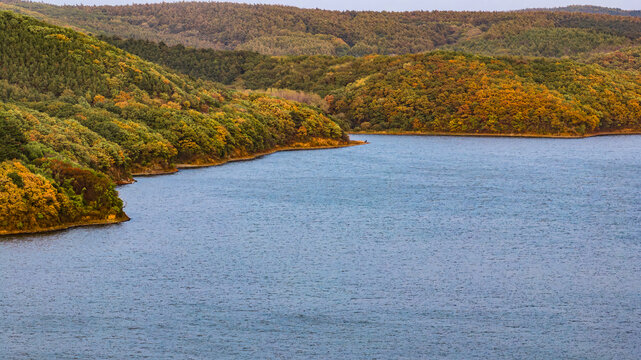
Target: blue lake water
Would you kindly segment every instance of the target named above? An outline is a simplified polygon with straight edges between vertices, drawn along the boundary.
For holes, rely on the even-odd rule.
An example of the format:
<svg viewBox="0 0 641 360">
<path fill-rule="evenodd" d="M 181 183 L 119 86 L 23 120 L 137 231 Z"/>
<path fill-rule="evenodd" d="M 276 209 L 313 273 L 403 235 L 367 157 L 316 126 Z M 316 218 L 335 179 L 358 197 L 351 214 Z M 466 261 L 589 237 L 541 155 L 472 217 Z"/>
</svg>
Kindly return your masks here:
<svg viewBox="0 0 641 360">
<path fill-rule="evenodd" d="M 173 175 L 139 178 L 137 183 L 119 188 L 131 221 L 119 225 L 75 229 L 44 235 L 7 238 L 0 242 L 0 359 L 62 358 L 241 359 L 267 358 L 336 359 L 519 358 L 638 359 L 641 349 L 641 136 L 600 137 L 585 139 L 544 139 L 383 136 L 367 135 L 368 145 L 340 149 L 277 153 L 257 160 L 183 171 Z"/>
</svg>

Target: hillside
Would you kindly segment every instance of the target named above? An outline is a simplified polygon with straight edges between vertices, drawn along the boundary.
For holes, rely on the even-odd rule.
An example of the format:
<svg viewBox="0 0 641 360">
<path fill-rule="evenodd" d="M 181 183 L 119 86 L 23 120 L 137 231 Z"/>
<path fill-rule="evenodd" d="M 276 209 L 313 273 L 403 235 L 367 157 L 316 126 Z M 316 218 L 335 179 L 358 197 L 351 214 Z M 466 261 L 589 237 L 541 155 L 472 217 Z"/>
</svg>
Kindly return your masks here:
<svg viewBox="0 0 641 360">
<path fill-rule="evenodd" d="M 175 164 L 210 164 L 291 147 L 339 146 L 347 143 L 347 137 L 340 127 L 318 110 L 306 105 L 257 94 L 228 91 L 210 82 L 192 79 L 146 61 L 87 35 L 10 12 L 0 11 L 0 168 L 0 233 L 43 230 L 78 224 L 121 221 L 126 218 L 114 187 L 115 182 L 128 182 L 132 173 L 151 173 L 175 171 Z"/>
<path fill-rule="evenodd" d="M 621 69 L 641 72 L 641 46 L 624 48 L 611 52 L 594 54 L 585 59 L 587 62 L 596 63 L 604 67 L 615 69 Z"/>
<path fill-rule="evenodd" d="M 624 10 L 617 8 L 613 8 L 597 6 L 587 5 L 572 5 L 570 6 L 553 8 L 549 9 L 535 9 L 534 11 L 546 10 L 557 11 L 576 12 L 596 14 L 603 14 L 619 16 L 626 16 L 641 17 L 641 10 Z"/>
<path fill-rule="evenodd" d="M 641 18 L 562 11 L 465 12 L 439 11 L 383 12 L 332 11 L 281 6 L 210 2 L 188 2 L 117 6 L 56 6 L 39 3 L 9 1 L 0 6 L 61 24 L 69 24 L 96 34 L 165 42 L 169 45 L 177 45 L 224 50 L 247 50 L 272 55 L 341 55 L 362 56 L 370 54 L 400 54 L 417 53 L 438 49 L 448 49 L 490 55 L 567 56 L 612 50 L 641 43 Z"/>
<path fill-rule="evenodd" d="M 630 48 L 610 53 L 593 55 L 587 64 L 567 59 L 563 60 L 538 58 L 476 56 L 462 53 L 437 51 L 423 54 L 398 56 L 338 57 L 314 56 L 271 57 L 254 53 L 241 53 L 167 46 L 146 41 L 106 38 L 113 44 L 195 76 L 254 89 L 274 88 L 299 90 L 325 97 L 328 110 L 346 122 L 355 130 L 503 134 L 555 135 L 583 135 L 602 132 L 641 131 L 640 118 L 641 85 L 639 48 Z"/>
<path fill-rule="evenodd" d="M 637 132 L 641 130 L 641 78 L 638 73 L 604 69 L 597 65 L 585 65 L 569 60 L 529 59 L 505 57 L 496 58 L 447 52 L 435 52 L 422 55 L 409 55 L 401 57 L 372 57 L 331 69 L 324 77 L 343 77 L 346 73 L 364 71 L 366 75 L 329 94 L 330 111 L 349 120 L 355 129 L 381 131 L 403 131 L 457 133 L 508 134 L 570 136 L 609 132 Z"/>
<path fill-rule="evenodd" d="M 214 164 L 287 148 L 342 146 L 349 142 L 343 129 L 366 132 L 552 136 L 582 136 L 601 133 L 629 133 L 641 131 L 641 79 L 640 60 L 641 18 L 562 12 L 512 12 L 500 13 L 422 12 L 402 13 L 336 12 L 285 7 L 206 3 L 188 3 L 111 7 L 64 7 L 22 2 L 0 5 L 101 34 L 118 34 L 165 39 L 168 43 L 197 40 L 198 48 L 105 36 L 98 38 L 8 11 L 0 12 L 0 233 L 46 230 L 77 224 L 115 222 L 127 219 L 114 184 L 131 181 L 132 174 L 150 174 L 176 171 L 176 164 Z M 423 52 L 418 54 L 390 55 L 364 55 L 370 52 L 390 53 Z M 272 56 L 253 51 L 216 50 L 211 48 L 256 50 L 281 56 Z M 309 53 L 325 55 L 281 55 L 291 53 Z M 227 21 L 236 15 L 236 25 Z M 149 11 L 157 11 L 152 20 Z"/>
</svg>

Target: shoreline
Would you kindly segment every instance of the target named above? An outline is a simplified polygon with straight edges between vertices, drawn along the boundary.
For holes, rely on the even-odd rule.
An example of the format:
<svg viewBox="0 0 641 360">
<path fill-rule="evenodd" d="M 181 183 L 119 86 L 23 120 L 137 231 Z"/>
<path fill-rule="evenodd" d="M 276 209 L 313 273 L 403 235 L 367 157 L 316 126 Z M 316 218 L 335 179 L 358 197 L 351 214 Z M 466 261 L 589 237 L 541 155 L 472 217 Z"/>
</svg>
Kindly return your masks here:
<svg viewBox="0 0 641 360">
<path fill-rule="evenodd" d="M 176 173 L 181 169 L 190 169 L 217 166 L 233 162 L 249 161 L 263 157 L 277 152 L 286 151 L 318 150 L 348 147 L 367 144 L 363 141 L 351 140 L 345 144 L 311 146 L 307 147 L 297 146 L 278 147 L 268 151 L 240 157 L 231 158 L 211 163 L 195 164 L 176 164 L 175 169 L 162 170 L 154 169 L 144 172 L 131 174 L 132 178 L 140 176 L 154 176 L 172 174 Z M 22 236 L 61 231 L 74 228 L 89 226 L 98 226 L 116 224 L 126 222 L 131 220 L 125 213 L 123 217 L 110 219 L 97 219 L 66 224 L 59 225 L 45 228 L 9 231 L 0 230 L 0 240 L 6 236 Z M 122 181 L 115 183 L 119 186 L 130 184 L 136 180 L 131 181 Z"/>
<path fill-rule="evenodd" d="M 560 135 L 526 134 L 496 134 L 474 133 L 459 133 L 437 132 L 395 131 L 349 131 L 348 135 L 391 135 L 414 136 L 441 136 L 464 137 L 493 137 L 516 138 L 539 138 L 562 139 L 581 139 L 593 137 L 604 136 L 640 135 L 641 135 L 641 131 L 602 132 L 582 135 L 578 135 L 564 134 Z"/>
<path fill-rule="evenodd" d="M 97 219 L 65 224 L 44 228 L 29 230 L 4 231 L 0 231 L 0 240 L 5 236 L 23 236 L 62 231 L 69 229 L 81 227 L 98 226 L 109 225 L 121 223 L 126 222 L 131 220 L 125 213 L 123 217 L 119 217 L 112 219 Z"/>
<path fill-rule="evenodd" d="M 346 144 L 326 145 L 303 147 L 291 146 L 281 147 L 277 147 L 268 151 L 253 154 L 239 157 L 234 157 L 213 162 L 203 163 L 192 163 L 194 164 L 186 163 L 176 164 L 174 169 L 162 170 L 157 169 L 143 172 L 133 173 L 130 175 L 133 177 L 145 177 L 162 175 L 173 174 L 185 169 L 193 169 L 223 165 L 229 163 L 255 160 L 278 152 L 315 150 L 332 149 L 348 147 L 367 144 L 363 141 L 355 140 L 351 140 Z"/>
</svg>

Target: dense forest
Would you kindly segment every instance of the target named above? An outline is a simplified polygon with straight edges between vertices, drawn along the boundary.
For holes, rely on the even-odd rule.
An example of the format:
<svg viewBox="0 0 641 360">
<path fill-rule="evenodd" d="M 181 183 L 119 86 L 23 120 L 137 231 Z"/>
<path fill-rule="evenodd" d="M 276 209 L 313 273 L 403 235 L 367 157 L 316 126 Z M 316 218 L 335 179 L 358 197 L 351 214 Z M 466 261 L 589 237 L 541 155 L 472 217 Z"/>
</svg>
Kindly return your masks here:
<svg viewBox="0 0 641 360">
<path fill-rule="evenodd" d="M 552 135 L 580 135 L 601 132 L 641 130 L 641 78 L 639 72 L 641 61 L 639 48 L 630 48 L 593 56 L 588 64 L 566 59 L 525 58 L 509 56 L 491 57 L 444 51 L 438 51 L 415 55 L 351 57 L 307 56 L 271 57 L 255 53 L 222 51 L 203 49 L 186 49 L 181 46 L 172 47 L 147 41 L 104 38 L 110 42 L 129 51 L 195 76 L 252 89 L 276 88 L 298 90 L 319 95 L 325 99 L 327 109 L 348 124 L 353 130 L 476 133 L 496 134 L 501 133 Z"/>
<path fill-rule="evenodd" d="M 587 62 L 599 64 L 605 67 L 615 69 L 622 69 L 634 71 L 641 71 L 641 46 L 629 47 L 606 53 L 599 53 L 589 56 L 586 60 Z"/>
<path fill-rule="evenodd" d="M 133 173 L 171 171 L 177 163 L 208 164 L 287 147 L 335 146 L 347 143 L 348 139 L 343 130 L 317 108 L 259 94 L 227 90 L 208 81 L 192 79 L 141 59 L 111 45 L 70 29 L 50 25 L 32 18 L 0 10 L 0 162 L 0 233 L 54 228 L 67 224 L 115 221 L 126 218 L 114 187 L 115 183 L 129 181 Z"/>
<path fill-rule="evenodd" d="M 641 44 L 641 18 L 630 16 L 605 8 L 567 8 L 551 11 L 475 12 L 432 11 L 392 12 L 352 11 L 333 11 L 282 6 L 210 2 L 188 2 L 117 6 L 60 6 L 8 0 L 0 6 L 59 24 L 69 24 L 95 34 L 156 41 L 162 41 L 167 44 L 224 50 L 246 50 L 272 55 L 340 55 L 362 56 L 373 54 L 400 54 L 417 53 L 438 49 L 448 49 L 490 55 L 518 55 L 562 57 L 614 49 Z"/>
<path fill-rule="evenodd" d="M 181 3 L 104 7 L 58 6 L 24 2 L 0 3 L 0 7 L 17 11 L 0 11 L 0 233 L 56 228 L 76 223 L 111 222 L 127 219 L 114 185 L 130 181 L 133 174 L 174 171 L 177 164 L 212 164 L 289 147 L 341 146 L 349 143 L 345 131 L 556 136 L 581 136 L 599 133 L 628 133 L 641 131 L 641 17 L 586 14 L 580 10 L 497 12 L 415 12 L 393 13 L 324 11 L 275 6 L 216 3 Z"/>
<path fill-rule="evenodd" d="M 641 10 L 624 10 L 616 8 L 611 8 L 598 6 L 588 5 L 572 5 L 570 6 L 553 8 L 551 9 L 531 9 L 528 11 L 546 11 L 544 10 L 560 11 L 575 12 L 597 14 L 603 14 L 621 16 L 626 16 L 641 17 Z"/>
</svg>

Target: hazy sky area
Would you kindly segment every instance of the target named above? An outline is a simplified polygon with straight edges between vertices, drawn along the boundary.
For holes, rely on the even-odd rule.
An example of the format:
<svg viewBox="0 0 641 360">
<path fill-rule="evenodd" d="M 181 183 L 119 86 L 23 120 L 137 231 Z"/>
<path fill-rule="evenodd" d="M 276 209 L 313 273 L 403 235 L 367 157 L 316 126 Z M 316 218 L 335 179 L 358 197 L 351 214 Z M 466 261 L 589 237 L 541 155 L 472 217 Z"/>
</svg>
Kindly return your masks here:
<svg viewBox="0 0 641 360">
<path fill-rule="evenodd" d="M 248 1 L 240 0 L 235 2 L 273 4 L 281 4 L 307 8 L 317 8 L 339 10 L 383 10 L 394 11 L 417 10 L 509 10 L 529 8 L 554 7 L 565 6 L 574 4 L 591 5 L 619 8 L 629 10 L 636 10 L 641 9 L 641 3 L 637 0 L 603 0 L 599 1 L 581 0 L 570 1 L 554 0 L 526 0 L 522 1 L 500 0 L 437 0 L 427 1 L 405 0 L 326 0 L 322 1 L 304 0 L 256 0 Z M 160 0 L 53 0 L 48 0 L 43 2 L 55 4 L 116 5 L 136 3 L 163 2 Z M 173 0 L 167 0 L 164 2 L 170 2 Z"/>
</svg>

